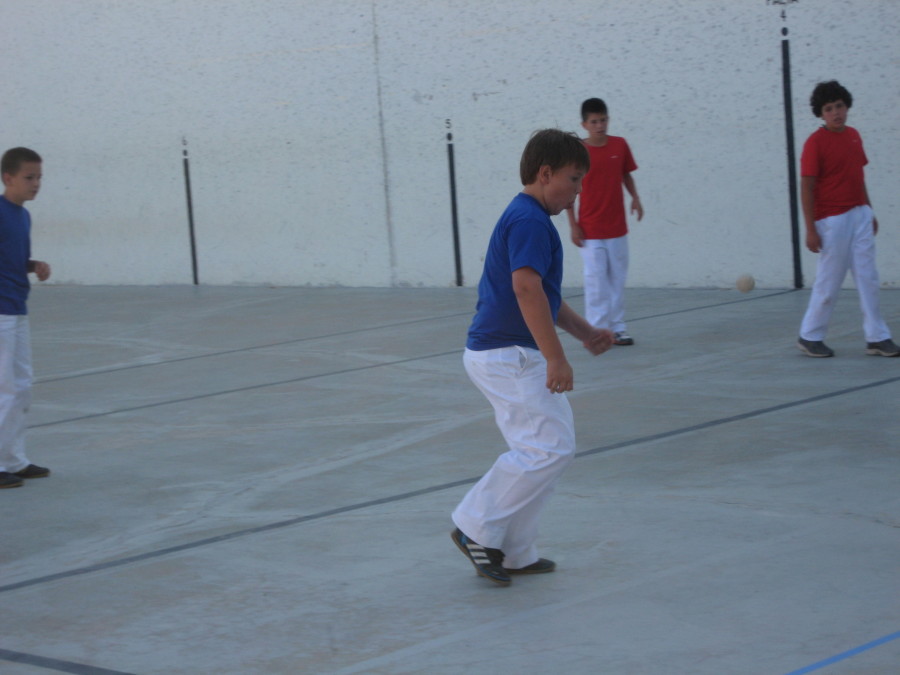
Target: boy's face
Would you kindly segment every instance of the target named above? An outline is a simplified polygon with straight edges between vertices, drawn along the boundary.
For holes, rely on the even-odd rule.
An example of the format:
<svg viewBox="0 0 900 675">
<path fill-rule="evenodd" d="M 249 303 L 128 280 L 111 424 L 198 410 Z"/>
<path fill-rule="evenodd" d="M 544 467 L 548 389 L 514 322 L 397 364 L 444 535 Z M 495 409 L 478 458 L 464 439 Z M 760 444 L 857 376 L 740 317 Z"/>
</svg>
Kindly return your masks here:
<svg viewBox="0 0 900 675">
<path fill-rule="evenodd" d="M 585 171 L 577 167 L 573 164 L 569 164 L 553 172 L 548 165 L 541 167 L 540 175 L 545 185 L 543 195 L 544 207 L 550 215 L 556 215 L 568 208 L 573 208 L 577 196 L 581 191 Z"/>
<path fill-rule="evenodd" d="M 842 132 L 845 128 L 849 110 L 843 100 L 830 102 L 823 105 L 821 111 L 821 117 L 827 130 L 834 132 Z"/>
<path fill-rule="evenodd" d="M 607 114 L 595 113 L 590 113 L 582 123 L 582 127 L 588 132 L 589 139 L 594 140 L 606 140 L 609 117 Z"/>
<path fill-rule="evenodd" d="M 39 191 L 42 175 L 42 166 L 40 162 L 23 162 L 15 174 L 7 173 L 3 174 L 2 178 L 5 189 L 4 196 L 10 201 L 21 206 L 26 201 L 34 199 Z"/>
</svg>

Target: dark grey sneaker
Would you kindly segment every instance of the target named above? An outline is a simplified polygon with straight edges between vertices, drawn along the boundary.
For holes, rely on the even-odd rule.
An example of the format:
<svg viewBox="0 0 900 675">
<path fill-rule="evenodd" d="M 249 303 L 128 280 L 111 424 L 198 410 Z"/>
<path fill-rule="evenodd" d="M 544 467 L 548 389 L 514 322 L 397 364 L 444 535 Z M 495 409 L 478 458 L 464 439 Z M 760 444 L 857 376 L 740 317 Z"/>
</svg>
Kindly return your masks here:
<svg viewBox="0 0 900 675">
<path fill-rule="evenodd" d="M 867 343 L 866 354 L 889 357 L 896 357 L 900 356 L 900 348 L 891 339 L 887 339 L 877 342 L 871 342 Z"/>
<path fill-rule="evenodd" d="M 555 571 L 556 565 L 554 561 L 543 558 L 540 558 L 538 561 L 522 568 L 503 568 L 507 573 L 511 575 L 537 574 L 550 573 Z"/>
<path fill-rule="evenodd" d="M 797 347 L 810 357 L 820 358 L 833 357 L 834 355 L 834 351 L 828 347 L 821 341 L 814 341 L 806 340 L 802 338 L 798 338 Z"/>
<path fill-rule="evenodd" d="M 33 464 L 30 464 L 24 469 L 13 474 L 16 476 L 23 479 L 29 479 L 49 476 L 50 472 L 48 468 L 38 466 Z"/>
<path fill-rule="evenodd" d="M 625 330 L 620 332 L 614 332 L 614 344 L 620 346 L 630 346 L 635 344 L 634 340 Z"/>
<path fill-rule="evenodd" d="M 23 485 L 23 479 L 9 472 L 0 472 L 0 489 L 19 487 Z"/>
<path fill-rule="evenodd" d="M 458 527 L 451 534 L 451 538 L 463 554 L 467 556 L 474 566 L 478 575 L 483 577 L 501 586 L 508 586 L 512 580 L 502 566 L 503 554 L 501 550 L 484 547 L 469 539 Z"/>
</svg>

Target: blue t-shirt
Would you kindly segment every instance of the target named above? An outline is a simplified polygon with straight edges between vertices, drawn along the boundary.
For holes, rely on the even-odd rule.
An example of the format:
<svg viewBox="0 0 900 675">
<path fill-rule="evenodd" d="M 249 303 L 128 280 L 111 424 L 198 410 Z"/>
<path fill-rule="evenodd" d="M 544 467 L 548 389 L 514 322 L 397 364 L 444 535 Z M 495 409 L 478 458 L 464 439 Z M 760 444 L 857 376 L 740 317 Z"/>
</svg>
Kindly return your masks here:
<svg viewBox="0 0 900 675">
<path fill-rule="evenodd" d="M 26 303 L 30 288 L 30 284 L 27 273 L 27 268 L 30 257 L 30 215 L 24 207 L 13 203 L 0 194 L 0 315 L 27 315 Z"/>
<path fill-rule="evenodd" d="M 512 285 L 512 274 L 516 269 L 531 267 L 541 276 L 543 288 L 549 301 L 552 317 L 556 321 L 561 301 L 561 288 L 563 264 L 563 250 L 560 237 L 548 214 L 536 199 L 521 192 L 512 200 L 495 227 L 489 243 L 482 276 L 478 288 L 479 297 L 474 318 L 468 333 L 467 348 L 479 351 L 515 345 L 539 349 L 523 318 Z"/>
</svg>

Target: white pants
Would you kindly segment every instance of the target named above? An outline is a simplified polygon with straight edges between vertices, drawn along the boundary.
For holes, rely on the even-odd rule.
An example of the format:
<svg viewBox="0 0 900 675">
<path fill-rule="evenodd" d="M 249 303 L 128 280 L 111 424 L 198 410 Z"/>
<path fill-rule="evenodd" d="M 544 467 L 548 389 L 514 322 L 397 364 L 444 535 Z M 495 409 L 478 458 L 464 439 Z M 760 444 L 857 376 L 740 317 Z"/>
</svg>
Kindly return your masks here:
<svg viewBox="0 0 900 675">
<path fill-rule="evenodd" d="M 0 315 L 0 472 L 18 472 L 27 467 L 29 463 L 25 453 L 25 415 L 30 404 L 32 375 L 29 322 L 27 316 Z"/>
<path fill-rule="evenodd" d="M 538 561 L 536 542 L 540 510 L 552 493 L 557 479 L 573 459 L 575 450 L 574 419 L 566 394 L 551 394 L 546 387 L 546 362 L 539 351 L 520 347 L 508 347 L 483 351 L 465 350 L 464 365 L 469 376 L 494 407 L 496 422 L 510 450 L 498 457 L 491 469 L 470 490 L 452 514 L 453 521 L 467 536 L 483 546 L 504 550 L 504 567 L 521 568 Z"/>
<path fill-rule="evenodd" d="M 585 307 L 585 318 L 593 327 L 610 329 L 614 332 L 624 332 L 626 328 L 624 318 L 624 292 L 629 260 L 627 235 L 610 239 L 586 239 L 580 248 L 583 264 Z"/>
<path fill-rule="evenodd" d="M 807 309 L 800 328 L 800 337 L 807 340 L 817 341 L 824 340 L 841 285 L 849 269 L 857 286 L 864 321 L 863 326 L 866 342 L 876 342 L 891 338 L 890 330 L 881 315 L 878 296 L 880 284 L 875 262 L 875 251 L 872 209 L 868 206 L 858 206 L 842 214 L 816 221 L 815 226 L 821 238 L 822 246 L 819 256 L 816 275 Z"/>
</svg>

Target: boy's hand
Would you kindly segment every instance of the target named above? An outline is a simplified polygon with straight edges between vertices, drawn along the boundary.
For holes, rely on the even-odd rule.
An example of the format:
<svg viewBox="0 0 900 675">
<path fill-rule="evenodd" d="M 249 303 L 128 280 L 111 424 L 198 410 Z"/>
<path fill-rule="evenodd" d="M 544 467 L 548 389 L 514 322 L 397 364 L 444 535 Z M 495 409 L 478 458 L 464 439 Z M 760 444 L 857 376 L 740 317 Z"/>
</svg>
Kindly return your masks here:
<svg viewBox="0 0 900 675">
<path fill-rule="evenodd" d="M 582 247 L 584 242 L 584 234 L 582 229 L 579 225 L 575 224 L 571 224 L 571 239 L 574 244 L 579 247 Z"/>
<path fill-rule="evenodd" d="M 593 355 L 599 355 L 609 350 L 614 345 L 614 333 L 606 329 L 596 329 L 595 327 L 587 338 L 583 342 L 584 347 Z"/>
<path fill-rule="evenodd" d="M 808 230 L 806 236 L 806 245 L 809 250 L 814 253 L 817 253 L 821 251 L 821 238 L 817 231 L 813 230 Z"/>
<path fill-rule="evenodd" d="M 641 202 L 639 198 L 635 197 L 632 201 L 630 211 L 633 214 L 637 213 L 637 220 L 640 221 L 643 216 L 643 208 Z"/>
<path fill-rule="evenodd" d="M 51 269 L 49 264 L 45 262 L 34 260 L 33 263 L 33 271 L 37 277 L 41 281 L 45 281 L 50 277 L 51 273 Z"/>
<path fill-rule="evenodd" d="M 573 390 L 574 380 L 574 374 L 571 366 L 564 357 L 562 360 L 547 361 L 547 376 L 546 385 L 551 393 L 562 393 Z"/>
</svg>

